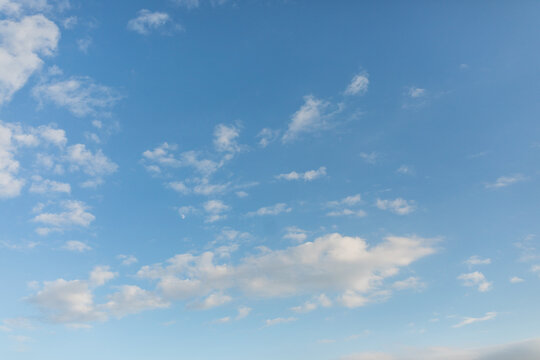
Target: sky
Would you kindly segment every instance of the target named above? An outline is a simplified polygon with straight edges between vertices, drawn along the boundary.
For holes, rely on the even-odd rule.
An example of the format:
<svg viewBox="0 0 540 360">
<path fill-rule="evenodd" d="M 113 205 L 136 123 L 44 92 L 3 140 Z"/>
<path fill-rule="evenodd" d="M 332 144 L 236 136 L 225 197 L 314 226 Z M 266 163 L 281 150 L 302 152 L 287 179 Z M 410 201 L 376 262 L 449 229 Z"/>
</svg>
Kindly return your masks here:
<svg viewBox="0 0 540 360">
<path fill-rule="evenodd" d="M 503 360 L 540 358 L 540 86 L 540 2 L 476 1 L 138 0 L 123 1 L 39 0 L 0 0 L 0 358 L 17 360 L 212 359 L 410 360 L 414 359 Z"/>
</svg>

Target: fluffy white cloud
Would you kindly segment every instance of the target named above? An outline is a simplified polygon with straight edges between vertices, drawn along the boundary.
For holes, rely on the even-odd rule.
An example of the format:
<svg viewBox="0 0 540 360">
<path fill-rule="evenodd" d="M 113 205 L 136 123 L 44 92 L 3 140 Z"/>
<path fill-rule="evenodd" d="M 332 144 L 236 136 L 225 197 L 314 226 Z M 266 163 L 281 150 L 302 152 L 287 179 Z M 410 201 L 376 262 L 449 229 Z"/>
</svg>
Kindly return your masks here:
<svg viewBox="0 0 540 360">
<path fill-rule="evenodd" d="M 71 188 L 70 184 L 66 183 L 59 182 L 47 179 L 44 179 L 40 176 L 33 176 L 32 178 L 33 182 L 29 190 L 30 192 L 42 194 L 57 193 L 65 193 L 69 194 L 71 192 Z"/>
<path fill-rule="evenodd" d="M 491 259 L 487 258 L 482 258 L 476 255 L 474 255 L 465 261 L 465 263 L 471 266 L 478 265 L 486 265 L 491 264 Z"/>
<path fill-rule="evenodd" d="M 350 83 L 345 91 L 345 95 L 362 95 L 366 93 L 368 89 L 369 81 L 368 74 L 366 73 L 362 73 L 354 76 Z"/>
<path fill-rule="evenodd" d="M 206 252 L 200 255 L 180 254 L 168 259 L 165 264 L 157 264 L 150 266 L 143 266 L 138 273 L 139 277 L 158 280 L 157 289 L 166 299 L 195 299 L 215 293 L 223 293 L 227 291 L 235 291 L 251 296 L 279 297 L 327 293 L 342 294 L 340 302 L 349 307 L 361 306 L 380 297 L 381 289 L 384 289 L 384 280 L 399 273 L 399 269 L 435 252 L 429 241 L 421 238 L 388 237 L 382 242 L 374 246 L 369 246 L 365 240 L 357 237 L 349 237 L 338 234 L 330 234 L 302 244 L 281 250 L 264 250 L 261 254 L 244 257 L 237 265 L 215 262 L 215 252 Z"/>
<path fill-rule="evenodd" d="M 491 290 L 492 286 L 492 282 L 488 282 L 483 273 L 476 271 L 475 272 L 463 274 L 459 275 L 457 279 L 462 280 L 464 286 L 471 287 L 477 287 L 479 292 L 485 292 Z"/>
<path fill-rule="evenodd" d="M 208 213 L 208 217 L 206 218 L 206 222 L 213 222 L 224 219 L 227 216 L 222 213 L 229 211 L 230 207 L 225 204 L 219 200 L 212 200 L 205 202 L 203 206 L 204 210 Z"/>
<path fill-rule="evenodd" d="M 513 174 L 515 175 L 498 177 L 494 183 L 486 184 L 485 187 L 488 188 L 493 188 L 495 189 L 504 187 L 527 180 L 527 177 L 522 174 Z"/>
<path fill-rule="evenodd" d="M 88 282 L 81 280 L 75 280 L 67 281 L 63 279 L 59 279 L 54 281 L 44 282 L 42 289 L 28 299 L 32 303 L 36 305 L 44 314 L 47 320 L 58 323 L 80 323 L 96 321 L 102 321 L 106 319 L 106 314 L 98 309 L 95 305 L 92 292 Z"/>
<path fill-rule="evenodd" d="M 66 80 L 59 80 L 53 79 L 35 86 L 32 91 L 33 96 L 42 104 L 48 101 L 53 103 L 58 106 L 67 108 L 72 113 L 77 116 L 81 117 L 106 113 L 106 110 L 112 107 L 118 101 L 122 98 L 115 90 L 109 87 L 95 83 L 95 81 L 89 77 L 81 76 L 77 77 L 73 76 Z"/>
<path fill-rule="evenodd" d="M 107 282 L 115 278 L 118 274 L 114 272 L 110 271 L 110 267 L 108 266 L 96 266 L 91 272 L 89 278 L 89 283 L 95 286 L 99 286 L 103 285 Z"/>
<path fill-rule="evenodd" d="M 384 210 L 388 210 L 395 213 L 399 215 L 406 215 L 415 211 L 416 207 L 414 201 L 408 201 L 401 198 L 397 198 L 393 200 L 385 200 L 377 199 L 375 204 L 378 209 Z"/>
<path fill-rule="evenodd" d="M 286 227 L 286 233 L 283 237 L 283 238 L 295 241 L 299 243 L 304 242 L 307 238 L 307 231 L 304 230 L 294 226 L 290 227 Z"/>
<path fill-rule="evenodd" d="M 295 180 L 312 181 L 318 178 L 322 177 L 326 175 L 326 167 L 320 167 L 319 169 L 315 170 L 311 170 L 304 172 L 299 173 L 295 171 L 289 172 L 291 173 L 282 174 L 275 176 L 278 179 L 289 180 L 287 181 Z"/>
<path fill-rule="evenodd" d="M 282 142 L 290 142 L 296 139 L 300 134 L 314 132 L 322 129 L 327 126 L 326 121 L 327 115 L 325 112 L 329 106 L 328 102 L 318 99 L 311 95 L 304 97 L 304 103 L 298 111 L 294 113 L 288 126 L 288 128 L 282 138 Z"/>
<path fill-rule="evenodd" d="M 77 252 L 83 252 L 91 250 L 91 247 L 84 243 L 79 241 L 71 240 L 72 241 L 68 241 L 64 244 L 63 249 L 70 251 Z"/>
<path fill-rule="evenodd" d="M 346 206 L 351 206 L 359 204 L 362 201 L 361 194 L 357 194 L 349 196 L 337 201 L 331 201 L 327 203 L 328 206 L 333 207 L 345 205 Z"/>
<path fill-rule="evenodd" d="M 113 315 L 120 318 L 130 314 L 133 314 L 148 310 L 160 308 L 166 308 L 170 306 L 170 304 L 162 299 L 157 295 L 133 285 L 123 285 L 118 292 L 115 293 L 108 296 L 109 301 L 101 307 Z"/>
<path fill-rule="evenodd" d="M 284 212 L 287 213 L 292 211 L 292 208 L 288 207 L 287 204 L 283 203 L 279 203 L 272 206 L 264 207 L 260 208 L 256 211 L 247 213 L 247 216 L 258 216 L 273 215 L 277 215 Z"/>
<path fill-rule="evenodd" d="M 219 293 L 213 293 L 209 295 L 201 301 L 190 304 L 190 308 L 202 310 L 210 309 L 216 307 L 223 305 L 231 301 L 233 299 L 229 296 L 224 294 L 217 292 Z"/>
<path fill-rule="evenodd" d="M 0 61 L 0 105 L 10 100 L 14 93 L 25 85 L 31 75 L 43 65 L 42 56 L 49 56 L 53 54 L 56 49 L 60 36 L 59 28 L 51 21 L 42 15 L 33 15 L 14 20 L 9 19 L 0 21 Z M 11 2 L 5 3 L 1 7 L 7 8 Z"/>
<path fill-rule="evenodd" d="M 155 30 L 162 27 L 171 22 L 169 14 L 162 12 L 153 12 L 147 9 L 143 9 L 138 12 L 138 16 L 135 18 L 130 20 L 127 25 L 127 28 L 140 34 L 146 35 L 150 33 L 151 30 Z"/>
<path fill-rule="evenodd" d="M 34 217 L 32 221 L 46 225 L 47 227 L 38 229 L 38 234 L 45 235 L 52 231 L 61 231 L 70 228 L 74 226 L 87 227 L 95 220 L 95 216 L 87 211 L 88 207 L 84 202 L 72 200 L 62 201 L 61 206 L 65 211 L 57 213 L 46 212 L 42 212 Z"/>
<path fill-rule="evenodd" d="M 108 302 L 101 304 L 95 304 L 93 291 L 118 275 L 109 270 L 108 266 L 98 266 L 92 270 L 88 280 L 70 280 L 58 279 L 54 281 L 44 282 L 41 288 L 38 292 L 26 299 L 31 303 L 35 305 L 42 311 L 45 320 L 57 323 L 63 323 L 71 327 L 88 327 L 88 322 L 103 321 L 107 320 L 110 315 L 121 317 L 146 310 L 169 307 L 169 303 L 163 300 L 157 295 L 136 286 L 128 285 L 120 286 L 118 291 L 107 296 Z"/>
<path fill-rule="evenodd" d="M 135 256 L 131 255 L 127 255 L 121 254 L 116 257 L 121 260 L 122 265 L 124 265 L 128 266 L 134 264 L 138 262 L 138 260 Z"/>
<path fill-rule="evenodd" d="M 94 153 L 86 148 L 85 144 L 75 144 L 67 148 L 65 159 L 70 165 L 70 170 L 80 170 L 95 179 L 97 184 L 101 183 L 102 177 L 114 173 L 118 169 L 118 165 L 113 162 L 99 150 Z"/>
<path fill-rule="evenodd" d="M 221 152 L 225 152 L 234 153 L 240 151 L 240 147 L 237 142 L 237 138 L 239 137 L 239 129 L 234 126 L 229 126 L 222 124 L 218 124 L 214 130 L 214 145 L 217 151 Z"/>
<path fill-rule="evenodd" d="M 343 357 L 341 360 L 445 360 L 449 359 L 456 360 L 535 360 L 540 358 L 540 339 L 531 339 L 525 341 L 479 348 L 452 348 L 439 346 L 427 348 L 415 348 L 407 347 L 400 350 L 399 354 L 381 353 L 361 353 Z"/>
</svg>

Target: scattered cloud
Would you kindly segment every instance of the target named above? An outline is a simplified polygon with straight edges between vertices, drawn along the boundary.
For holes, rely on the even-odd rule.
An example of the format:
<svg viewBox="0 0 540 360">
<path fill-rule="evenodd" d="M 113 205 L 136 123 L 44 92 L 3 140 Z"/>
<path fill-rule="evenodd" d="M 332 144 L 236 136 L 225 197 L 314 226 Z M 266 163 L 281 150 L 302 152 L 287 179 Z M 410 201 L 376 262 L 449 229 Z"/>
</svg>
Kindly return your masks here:
<svg viewBox="0 0 540 360">
<path fill-rule="evenodd" d="M 474 255 L 465 261 L 466 264 L 470 266 L 479 265 L 487 265 L 491 264 L 491 259 L 487 258 L 482 258 L 476 255 Z"/>
<path fill-rule="evenodd" d="M 25 85 L 31 75 L 43 66 L 43 61 L 41 57 L 53 55 L 56 50 L 60 36 L 60 32 L 57 26 L 43 15 L 39 15 L 25 16 L 19 19 L 6 19 L 0 21 L 0 37 L 2 41 L 0 44 L 0 105 L 9 101 L 15 93 Z M 10 3 L 14 6 L 18 3 L 7 2 L 3 1 L 0 5 L 5 9 Z"/>
<path fill-rule="evenodd" d="M 166 299 L 195 299 L 226 291 L 235 291 L 249 296 L 268 297 L 299 296 L 303 294 L 342 293 L 340 302 L 349 307 L 361 306 L 381 298 L 381 288 L 386 278 L 397 275 L 400 268 L 410 265 L 416 260 L 436 252 L 428 240 L 419 238 L 387 237 L 383 242 L 371 247 L 361 238 L 332 234 L 317 238 L 314 242 L 307 242 L 281 250 L 264 250 L 261 254 L 244 257 L 238 264 L 215 263 L 216 253 L 208 251 L 200 255 L 180 254 L 168 259 L 165 263 L 142 267 L 137 274 L 141 278 L 157 279 L 157 291 Z"/>
<path fill-rule="evenodd" d="M 147 35 L 156 30 L 168 31 L 175 30 L 175 31 L 182 30 L 181 26 L 173 22 L 169 14 L 162 12 L 157 11 L 153 12 L 147 9 L 143 9 L 138 12 L 137 18 L 130 19 L 126 27 L 130 30 L 138 33 L 142 35 Z"/>
<path fill-rule="evenodd" d="M 524 282 L 525 280 L 519 277 L 515 276 L 510 278 L 510 283 L 514 283 L 512 284 Z"/>
<path fill-rule="evenodd" d="M 414 169 L 411 167 L 407 165 L 401 165 L 396 171 L 397 173 L 405 175 L 413 175 L 414 173 Z"/>
<path fill-rule="evenodd" d="M 35 230 L 41 235 L 46 235 L 52 231 L 62 231 L 71 228 L 75 226 L 80 227 L 87 227 L 95 220 L 95 216 L 87 211 L 88 207 L 83 201 L 72 200 L 61 201 L 60 206 L 64 211 L 55 213 L 51 212 L 41 212 L 33 218 L 34 222 L 42 224 L 46 226 Z"/>
<path fill-rule="evenodd" d="M 33 182 L 29 190 L 30 192 L 42 194 L 61 193 L 65 193 L 69 194 L 71 192 L 71 188 L 70 184 L 66 183 L 59 182 L 47 179 L 44 179 L 40 176 L 37 175 L 32 177 Z"/>
<path fill-rule="evenodd" d="M 365 162 L 371 164 L 375 164 L 378 160 L 380 156 L 378 153 L 374 152 L 367 153 L 363 152 L 362 151 L 359 155 Z"/>
<path fill-rule="evenodd" d="M 80 253 L 91 250 L 91 247 L 84 243 L 79 241 L 71 240 L 72 241 L 68 241 L 64 244 L 63 249 L 70 251 L 76 252 L 80 252 Z"/>
<path fill-rule="evenodd" d="M 301 305 L 291 308 L 292 311 L 299 313 L 306 313 L 315 310 L 320 307 L 332 307 L 333 303 L 325 294 L 321 294 L 317 296 L 314 296 L 311 300 L 307 301 Z"/>
<path fill-rule="evenodd" d="M 392 287 L 397 290 L 405 290 L 409 289 L 418 290 L 425 288 L 426 284 L 421 281 L 418 277 L 410 277 L 404 280 L 398 281 L 397 281 L 392 284 Z"/>
<path fill-rule="evenodd" d="M 328 102 L 318 99 L 311 95 L 304 97 L 304 103 L 298 111 L 293 114 L 287 130 L 282 137 L 282 141 L 285 143 L 291 142 L 297 139 L 302 134 L 315 132 L 323 129 L 328 126 L 327 122 L 328 116 L 326 112 L 330 104 Z"/>
<path fill-rule="evenodd" d="M 57 106 L 64 107 L 74 115 L 80 117 L 102 115 L 108 115 L 108 110 L 118 102 L 122 97 L 117 91 L 109 87 L 98 84 L 91 78 L 86 76 L 73 76 L 65 80 L 51 79 L 35 86 L 32 91 L 33 96 L 37 99 L 41 106 L 47 102 L 51 102 Z"/>
<path fill-rule="evenodd" d="M 427 93 L 425 89 L 416 87 L 410 87 L 408 90 L 408 96 L 410 96 L 412 98 L 418 98 L 426 96 Z"/>
<path fill-rule="evenodd" d="M 287 213 L 292 211 L 292 208 L 288 207 L 288 205 L 284 203 L 278 203 L 272 206 L 271 206 L 259 208 L 257 211 L 251 212 L 248 213 L 247 216 L 260 216 L 273 215 L 277 215 L 281 213 Z"/>
<path fill-rule="evenodd" d="M 382 210 L 388 210 L 395 213 L 399 215 L 406 215 L 411 213 L 416 210 L 416 206 L 414 201 L 406 200 L 401 198 L 397 198 L 393 200 L 385 200 L 377 199 L 375 205 L 378 208 Z"/>
<path fill-rule="evenodd" d="M 495 189 L 505 187 L 527 180 L 527 177 L 522 174 L 513 174 L 515 175 L 498 177 L 494 183 L 490 183 L 485 185 L 486 188 Z"/>
<path fill-rule="evenodd" d="M 127 255 L 121 254 L 116 257 L 120 260 L 121 260 L 122 265 L 128 266 L 134 264 L 138 262 L 138 260 L 135 256 L 131 255 Z"/>
<path fill-rule="evenodd" d="M 210 223 L 227 218 L 223 213 L 229 211 L 230 207 L 226 205 L 220 200 L 211 200 L 206 202 L 205 202 L 203 206 L 205 211 L 209 214 L 208 215 L 205 221 Z"/>
<path fill-rule="evenodd" d="M 344 93 L 346 94 L 344 95 L 363 95 L 367 92 L 369 83 L 368 73 L 364 72 L 354 76 Z"/>
<path fill-rule="evenodd" d="M 304 242 L 307 238 L 307 231 L 304 230 L 294 226 L 292 226 L 286 228 L 286 234 L 282 237 L 286 239 L 292 240 L 299 243 Z"/>
<path fill-rule="evenodd" d="M 259 146 L 263 148 L 267 147 L 270 144 L 278 139 L 280 135 L 281 131 L 279 130 L 275 130 L 268 128 L 264 128 L 258 133 L 257 138 L 259 138 Z"/>
<path fill-rule="evenodd" d="M 316 170 L 311 170 L 304 172 L 299 173 L 295 171 L 289 172 L 291 173 L 282 174 L 275 176 L 277 179 L 281 179 L 290 181 L 295 180 L 312 181 L 318 178 L 326 176 L 326 167 L 321 167 Z"/>
<path fill-rule="evenodd" d="M 452 327 L 457 328 L 458 328 L 475 323 L 480 322 L 491 320 L 496 318 L 497 314 L 496 312 L 489 312 L 485 314 L 485 316 L 477 318 L 471 317 L 466 317 L 459 323 L 452 326 Z"/>
<path fill-rule="evenodd" d="M 280 318 L 268 319 L 265 322 L 265 326 L 272 326 L 280 324 L 288 323 L 297 321 L 298 319 L 294 317 L 285 318 L 279 317 Z"/>
<path fill-rule="evenodd" d="M 462 280 L 464 286 L 471 287 L 477 287 L 479 292 L 485 292 L 491 290 L 493 282 L 488 282 L 484 275 L 480 272 L 476 271 L 475 272 L 462 274 L 458 276 L 458 280 Z"/>
</svg>

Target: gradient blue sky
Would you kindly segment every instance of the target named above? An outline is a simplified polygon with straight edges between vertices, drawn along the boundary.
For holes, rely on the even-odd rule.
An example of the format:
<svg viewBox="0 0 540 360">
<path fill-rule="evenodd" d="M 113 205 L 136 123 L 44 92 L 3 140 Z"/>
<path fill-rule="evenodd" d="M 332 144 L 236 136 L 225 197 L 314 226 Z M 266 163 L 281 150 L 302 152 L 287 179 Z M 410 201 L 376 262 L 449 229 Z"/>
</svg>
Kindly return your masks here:
<svg viewBox="0 0 540 360">
<path fill-rule="evenodd" d="M 540 4 L 535 1 L 316 1 L 178 0 L 141 1 L 0 0 L 0 347 L 1 359 L 159 359 L 310 359 L 319 360 L 490 359 L 540 359 L 540 255 L 539 244 L 540 76 Z"/>
</svg>

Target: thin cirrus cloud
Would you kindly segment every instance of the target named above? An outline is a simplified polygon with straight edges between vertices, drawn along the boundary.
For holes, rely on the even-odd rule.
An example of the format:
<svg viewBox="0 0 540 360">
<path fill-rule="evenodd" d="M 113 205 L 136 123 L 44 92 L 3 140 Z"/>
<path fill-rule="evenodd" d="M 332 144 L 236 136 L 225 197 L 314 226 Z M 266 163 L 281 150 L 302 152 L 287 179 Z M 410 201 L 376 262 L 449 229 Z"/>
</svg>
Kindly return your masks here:
<svg viewBox="0 0 540 360">
<path fill-rule="evenodd" d="M 517 183 L 522 182 L 527 180 L 527 177 L 522 174 L 513 174 L 515 175 L 506 176 L 502 176 L 498 178 L 497 178 L 495 182 L 486 184 L 485 187 L 489 189 L 496 189 L 506 187 Z"/>
</svg>

